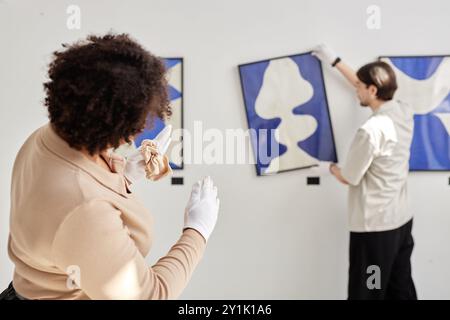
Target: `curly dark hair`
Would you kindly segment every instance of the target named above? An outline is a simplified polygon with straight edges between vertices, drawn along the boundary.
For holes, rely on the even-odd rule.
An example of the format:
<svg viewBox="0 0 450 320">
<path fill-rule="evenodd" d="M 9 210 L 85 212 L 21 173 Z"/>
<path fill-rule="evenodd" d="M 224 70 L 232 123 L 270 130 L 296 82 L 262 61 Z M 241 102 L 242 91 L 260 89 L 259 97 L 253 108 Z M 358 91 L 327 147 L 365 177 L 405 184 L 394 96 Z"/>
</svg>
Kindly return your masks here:
<svg viewBox="0 0 450 320">
<path fill-rule="evenodd" d="M 129 143 L 131 137 L 139 133 L 157 117 L 164 119 L 171 115 L 167 88 L 166 69 L 162 60 L 153 55 L 126 34 L 108 34 L 104 36 L 89 35 L 86 40 L 82 40 L 70 45 L 62 44 L 64 50 L 53 52 L 54 58 L 49 67 L 48 75 L 50 80 L 43 85 L 46 93 L 45 104 L 48 110 L 50 122 L 57 133 L 73 148 L 80 150 L 87 150 L 91 156 L 110 147 L 116 148 L 125 141 Z"/>
</svg>

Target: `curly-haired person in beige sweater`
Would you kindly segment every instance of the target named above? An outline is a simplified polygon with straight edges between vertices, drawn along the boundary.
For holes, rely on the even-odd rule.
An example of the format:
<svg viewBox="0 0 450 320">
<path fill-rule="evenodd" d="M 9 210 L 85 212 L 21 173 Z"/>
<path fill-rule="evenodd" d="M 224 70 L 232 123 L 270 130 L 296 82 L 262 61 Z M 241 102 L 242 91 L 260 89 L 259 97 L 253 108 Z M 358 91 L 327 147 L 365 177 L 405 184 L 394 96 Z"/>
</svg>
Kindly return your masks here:
<svg viewBox="0 0 450 320">
<path fill-rule="evenodd" d="M 72 45 L 65 45 L 63 50 L 55 53 L 49 69 L 49 80 L 44 86 L 46 93 L 45 103 L 49 114 L 49 123 L 38 129 L 28 138 L 17 155 L 12 174 L 9 255 L 15 266 L 12 283 L 4 296 L 26 299 L 173 299 L 178 297 L 187 284 L 206 247 L 206 243 L 216 223 L 219 206 L 216 188 L 209 177 L 194 184 L 184 215 L 184 226 L 179 239 L 165 256 L 152 266 L 148 266 L 145 259 L 152 246 L 152 216 L 130 189 L 130 185 L 141 176 L 157 180 L 169 172 L 167 157 L 164 152 L 170 139 L 165 131 L 165 137 L 147 145 L 154 148 L 146 154 L 141 148 L 130 158 L 124 158 L 110 151 L 131 140 L 145 128 L 147 120 L 155 117 L 166 118 L 171 115 L 163 60 L 152 55 L 127 35 L 108 35 L 101 37 L 91 36 Z"/>
</svg>

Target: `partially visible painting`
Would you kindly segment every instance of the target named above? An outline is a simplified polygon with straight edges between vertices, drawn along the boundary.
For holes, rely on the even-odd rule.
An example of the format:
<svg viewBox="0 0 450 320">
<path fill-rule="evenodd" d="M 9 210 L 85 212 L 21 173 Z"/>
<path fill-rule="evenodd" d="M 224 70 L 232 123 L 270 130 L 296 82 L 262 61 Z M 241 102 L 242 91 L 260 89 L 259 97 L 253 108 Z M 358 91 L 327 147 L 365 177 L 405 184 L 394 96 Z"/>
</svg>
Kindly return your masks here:
<svg viewBox="0 0 450 320">
<path fill-rule="evenodd" d="M 410 171 L 450 171 L 450 56 L 391 56 L 379 58 L 392 66 L 396 74 L 398 85 L 398 89 L 394 97 L 409 104 L 415 112 L 414 121 L 414 134 L 411 148 Z"/>
<path fill-rule="evenodd" d="M 242 90 L 249 128 L 254 132 L 252 136 L 252 143 L 256 161 L 256 167 L 257 175 L 267 175 L 287 171 L 317 166 L 322 161 L 337 162 L 337 156 L 323 77 L 321 62 L 309 52 L 295 55 L 276 58 L 240 65 L 239 70 Z"/>
<path fill-rule="evenodd" d="M 170 124 L 174 133 L 172 136 L 172 142 L 167 151 L 169 157 L 171 169 L 183 169 L 182 138 L 181 130 L 183 129 L 183 58 L 165 58 L 164 61 L 168 70 L 167 74 L 168 78 L 170 102 L 172 110 L 172 117 L 166 121 L 158 118 L 154 120 L 153 125 L 150 130 L 148 129 L 135 138 L 135 145 L 139 147 L 144 139 L 154 139 L 157 135 L 166 125 Z"/>
</svg>

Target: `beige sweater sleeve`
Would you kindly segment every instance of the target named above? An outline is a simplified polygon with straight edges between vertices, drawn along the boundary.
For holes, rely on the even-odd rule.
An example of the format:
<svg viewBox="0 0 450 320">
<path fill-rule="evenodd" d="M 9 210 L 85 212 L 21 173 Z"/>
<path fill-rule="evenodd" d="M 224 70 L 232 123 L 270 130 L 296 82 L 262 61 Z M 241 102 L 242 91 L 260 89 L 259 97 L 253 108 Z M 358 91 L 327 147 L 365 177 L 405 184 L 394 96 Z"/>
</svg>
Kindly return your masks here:
<svg viewBox="0 0 450 320">
<path fill-rule="evenodd" d="M 170 250 L 167 255 L 163 257 L 152 267 L 148 267 L 144 258 L 136 246 L 121 218 L 121 212 L 105 201 L 95 200 L 76 208 L 64 221 L 59 228 L 54 240 L 52 248 L 55 264 L 65 272 L 69 270 L 78 270 L 80 274 L 73 277 L 80 280 L 78 286 L 92 299 L 174 299 L 179 296 L 189 280 L 204 251 L 206 244 L 201 235 L 194 230 L 185 230 L 179 240 Z"/>
</svg>

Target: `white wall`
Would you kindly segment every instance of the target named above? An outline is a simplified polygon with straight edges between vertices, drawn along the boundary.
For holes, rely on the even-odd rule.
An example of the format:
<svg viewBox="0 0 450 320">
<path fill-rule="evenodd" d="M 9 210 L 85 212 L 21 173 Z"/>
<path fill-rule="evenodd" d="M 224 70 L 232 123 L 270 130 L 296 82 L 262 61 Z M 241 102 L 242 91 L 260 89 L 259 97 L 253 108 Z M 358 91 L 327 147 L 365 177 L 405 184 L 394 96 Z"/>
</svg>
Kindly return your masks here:
<svg viewBox="0 0 450 320">
<path fill-rule="evenodd" d="M 64 42 L 71 42 L 92 32 L 101 33 L 111 30 L 130 33 L 153 52 L 163 56 L 183 56 L 185 60 L 185 127 L 192 130 L 194 120 L 203 120 L 206 128 L 247 128 L 236 65 L 274 56 L 306 51 L 322 41 L 331 45 L 349 62 L 356 67 L 382 54 L 450 54 L 450 44 L 448 38 L 450 1 L 375 1 L 359 0 L 337 1 L 314 0 L 288 1 L 229 0 L 225 1 L 198 0 L 120 1 L 43 1 L 0 0 L 0 108 L 0 136 L 2 140 L 0 166 L 0 287 L 5 287 L 11 279 L 13 268 L 7 256 L 10 175 L 15 155 L 27 136 L 46 121 L 42 86 L 51 52 Z M 205 255 L 182 298 L 236 298 L 341 299 L 346 297 L 348 246 L 348 234 L 346 222 L 346 189 L 329 177 L 323 177 L 321 186 L 306 186 L 304 175 L 299 171 L 258 178 L 252 165 L 220 166 L 187 165 L 183 173 L 186 186 L 170 186 L 169 180 L 139 185 L 138 190 L 155 216 L 155 244 L 148 261 L 153 262 L 166 251 L 176 239 L 182 224 L 184 207 L 190 191 L 190 185 L 203 175 L 210 174 L 219 187 L 221 202 L 220 218 Z M 413 258 L 413 271 L 420 298 L 450 298 L 450 252 L 449 248 L 450 202 L 448 181 L 449 173 L 412 173 L 410 177 L 410 196 L 415 215 L 414 235 L 417 243 Z M 328 67 L 325 76 L 339 159 L 343 160 L 355 130 L 370 113 L 359 108 L 348 86 Z M 82 29 L 73 31 L 66 28 L 66 9 L 69 4 L 78 4 L 82 11 Z M 366 29 L 366 8 L 371 4 L 380 5 L 382 12 L 381 30 Z"/>
</svg>

